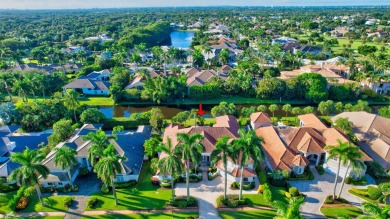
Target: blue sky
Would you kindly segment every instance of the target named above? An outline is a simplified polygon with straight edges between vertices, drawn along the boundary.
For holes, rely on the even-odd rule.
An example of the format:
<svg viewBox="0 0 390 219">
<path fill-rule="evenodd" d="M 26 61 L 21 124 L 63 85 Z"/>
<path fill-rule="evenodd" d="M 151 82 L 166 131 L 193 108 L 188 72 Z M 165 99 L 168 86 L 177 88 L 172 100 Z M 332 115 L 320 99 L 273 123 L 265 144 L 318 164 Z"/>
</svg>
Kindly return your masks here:
<svg viewBox="0 0 390 219">
<path fill-rule="evenodd" d="M 126 7 L 160 7 L 183 6 L 207 6 L 214 5 L 253 6 L 323 6 L 368 5 L 390 5 L 390 0 L 197 0 L 195 1 L 183 0 L 111 0 L 0 0 L 0 9 L 8 9 L 12 8 L 17 9 L 59 9 L 82 8 L 103 8 Z"/>
</svg>

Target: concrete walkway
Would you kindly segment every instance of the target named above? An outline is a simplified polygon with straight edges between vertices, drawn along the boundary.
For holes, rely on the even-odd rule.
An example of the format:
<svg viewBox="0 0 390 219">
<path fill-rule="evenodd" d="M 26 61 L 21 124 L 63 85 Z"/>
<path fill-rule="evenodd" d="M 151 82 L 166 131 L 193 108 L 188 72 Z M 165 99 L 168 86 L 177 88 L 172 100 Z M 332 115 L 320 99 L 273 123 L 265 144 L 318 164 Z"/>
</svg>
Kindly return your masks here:
<svg viewBox="0 0 390 219">
<path fill-rule="evenodd" d="M 216 201 L 219 196 L 223 195 L 224 191 L 224 181 L 222 177 L 217 177 L 216 179 L 209 181 L 207 178 L 207 172 L 203 171 L 203 180 L 198 183 L 190 183 L 190 195 L 198 200 L 199 212 L 199 219 L 220 219 L 216 205 Z M 186 196 L 186 183 L 178 183 L 176 187 L 176 196 Z M 229 189 L 231 182 L 228 181 L 228 194 L 239 194 L 239 190 L 231 190 Z M 257 194 L 256 189 L 242 192 L 244 194 Z M 255 189 L 259 184 L 257 178 Z"/>
<path fill-rule="evenodd" d="M 310 167 L 315 177 L 315 180 L 299 181 L 290 181 L 291 187 L 296 187 L 303 193 L 307 196 L 304 204 L 301 208 L 302 215 L 306 218 L 325 218 L 320 211 L 320 209 L 325 200 L 327 196 L 333 194 L 335 175 L 327 173 L 319 175 L 317 171 L 314 167 Z M 353 187 L 360 188 L 365 188 L 368 186 L 357 186 L 349 185 L 345 184 L 341 196 L 347 200 L 353 205 L 360 207 L 363 200 L 349 193 L 348 190 Z M 338 179 L 339 185 L 338 183 L 336 190 L 336 196 L 341 186 L 342 177 L 339 177 Z M 372 178 L 367 175 L 368 184 L 374 184 Z"/>
</svg>

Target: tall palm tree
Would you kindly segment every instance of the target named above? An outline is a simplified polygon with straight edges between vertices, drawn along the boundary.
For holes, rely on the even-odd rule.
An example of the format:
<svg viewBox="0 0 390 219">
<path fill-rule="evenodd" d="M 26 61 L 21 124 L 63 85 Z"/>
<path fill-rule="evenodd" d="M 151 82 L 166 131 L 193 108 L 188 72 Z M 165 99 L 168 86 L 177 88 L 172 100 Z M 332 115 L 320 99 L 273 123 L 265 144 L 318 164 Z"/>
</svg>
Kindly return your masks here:
<svg viewBox="0 0 390 219">
<path fill-rule="evenodd" d="M 38 197 L 43 206 L 45 205 L 43 201 L 40 189 L 38 180 L 40 176 L 46 179 L 50 172 L 50 170 L 45 166 L 40 163 L 46 156 L 38 150 L 30 150 L 27 146 L 24 151 L 20 153 L 15 153 L 11 154 L 10 160 L 15 163 L 19 163 L 21 166 L 12 171 L 12 172 L 9 176 L 9 180 L 18 182 L 20 185 L 28 187 L 35 187 Z"/>
<path fill-rule="evenodd" d="M 378 204 L 369 202 L 364 202 L 363 204 L 362 202 L 363 210 L 364 212 L 370 214 L 369 216 L 365 215 L 361 215 L 357 218 L 362 219 L 388 219 L 390 215 L 390 205 L 388 205 L 382 208 Z"/>
<path fill-rule="evenodd" d="M 303 218 L 300 214 L 300 208 L 303 204 L 304 202 L 304 198 L 299 198 L 293 197 L 289 200 L 289 204 L 287 206 L 284 202 L 278 201 L 274 201 L 272 205 L 273 207 L 277 209 L 277 216 L 279 216 L 275 218 L 290 219 L 299 219 Z"/>
<path fill-rule="evenodd" d="M 159 160 L 158 165 L 161 174 L 164 174 L 169 173 L 171 176 L 171 180 L 172 198 L 172 202 L 174 199 L 174 193 L 175 195 L 174 188 L 174 182 L 175 176 L 176 174 L 181 172 L 182 171 L 182 167 L 180 159 L 175 153 L 174 148 L 172 145 L 171 138 L 167 137 L 167 142 L 165 145 L 161 145 L 159 148 L 160 151 L 165 153 L 168 155 Z"/>
<path fill-rule="evenodd" d="M 88 149 L 88 159 L 92 167 L 93 166 L 94 166 L 99 157 L 103 156 L 103 151 L 107 148 L 109 140 L 113 139 L 114 140 L 118 139 L 117 138 L 117 137 L 113 135 L 111 136 L 107 136 L 103 130 L 100 129 L 96 132 L 89 132 L 88 135 L 84 136 L 82 139 L 86 141 L 89 140 L 93 143 L 92 144 Z"/>
<path fill-rule="evenodd" d="M 352 145 L 351 144 L 348 148 L 347 147 L 348 151 L 346 154 L 345 160 L 342 161 L 343 166 L 347 165 L 347 168 L 345 174 L 341 183 L 341 187 L 339 191 L 338 198 L 340 198 L 347 175 L 350 168 L 352 167 L 352 170 L 357 171 L 358 174 L 360 175 L 361 170 L 364 169 L 364 165 L 363 161 L 360 160 L 363 156 L 362 152 L 359 149 L 359 147 Z"/>
<path fill-rule="evenodd" d="M 242 190 L 244 174 L 244 169 L 247 164 L 249 160 L 251 157 L 257 166 L 259 163 L 258 161 L 263 158 L 263 154 L 261 149 L 261 145 L 262 139 L 258 138 L 253 130 L 247 132 L 243 129 L 238 130 L 239 138 L 234 141 L 235 157 L 237 157 L 237 160 L 241 167 L 240 186 L 240 192 L 239 197 L 240 201 L 242 198 Z"/>
<path fill-rule="evenodd" d="M 187 200 L 188 202 L 190 197 L 189 184 L 189 178 L 190 162 L 194 163 L 198 163 L 201 159 L 201 153 L 203 150 L 203 146 L 201 142 L 204 138 L 203 136 L 198 133 L 193 134 L 191 135 L 184 133 L 178 133 L 177 136 L 178 140 L 180 143 L 176 146 L 175 151 L 177 153 L 181 154 L 182 158 L 185 162 L 186 176 L 187 196 Z"/>
<path fill-rule="evenodd" d="M 54 157 L 54 160 L 55 166 L 60 166 L 62 170 L 67 170 L 68 176 L 71 183 L 72 189 L 73 187 L 73 183 L 70 171 L 77 162 L 77 160 L 75 156 L 77 155 L 77 151 L 73 149 L 66 146 L 62 146 L 61 148 L 55 148 L 56 153 Z"/>
<path fill-rule="evenodd" d="M 326 151 L 328 151 L 329 156 L 327 157 L 327 161 L 331 160 L 329 159 L 337 158 L 338 162 L 337 172 L 336 175 L 334 184 L 333 195 L 333 200 L 335 199 L 336 195 L 336 191 L 337 183 L 339 175 L 341 164 L 343 160 L 346 160 L 346 156 L 347 157 L 350 150 L 349 147 L 350 147 L 350 143 L 348 142 L 341 142 L 340 138 L 339 140 L 338 138 L 337 141 L 338 145 L 332 146 L 327 146 L 323 149 Z"/>
<path fill-rule="evenodd" d="M 142 60 L 141 56 L 137 53 L 133 53 L 130 58 L 131 61 L 135 63 L 135 71 L 138 71 L 138 62 L 139 64 Z"/>
<path fill-rule="evenodd" d="M 126 158 L 116 153 L 115 150 L 114 145 L 110 144 L 109 144 L 107 148 L 103 151 L 103 155 L 96 165 L 95 164 L 94 170 L 97 174 L 97 175 L 107 186 L 107 188 L 110 183 L 111 184 L 116 206 L 118 202 L 116 194 L 114 179 L 116 178 L 117 173 L 121 173 L 121 163 L 122 161 L 126 161 Z"/>
<path fill-rule="evenodd" d="M 79 108 L 80 104 L 78 99 L 79 95 L 79 93 L 78 93 L 72 89 L 67 89 L 65 93 L 63 98 L 64 104 L 65 107 L 69 110 L 73 110 L 75 122 L 76 121 L 77 123 L 76 110 Z"/>
<path fill-rule="evenodd" d="M 222 161 L 224 170 L 224 199 L 226 199 L 227 193 L 227 164 L 228 158 L 232 158 L 233 162 L 237 161 L 236 160 L 232 149 L 233 148 L 231 142 L 229 142 L 229 136 L 224 136 L 220 138 L 216 141 L 215 147 L 216 149 L 212 152 L 210 156 L 211 160 L 215 163 Z"/>
<path fill-rule="evenodd" d="M 291 113 L 292 108 L 291 104 L 285 104 L 284 106 L 283 104 L 282 110 L 286 112 L 286 118 L 287 116 L 287 115 L 290 111 Z"/>
</svg>

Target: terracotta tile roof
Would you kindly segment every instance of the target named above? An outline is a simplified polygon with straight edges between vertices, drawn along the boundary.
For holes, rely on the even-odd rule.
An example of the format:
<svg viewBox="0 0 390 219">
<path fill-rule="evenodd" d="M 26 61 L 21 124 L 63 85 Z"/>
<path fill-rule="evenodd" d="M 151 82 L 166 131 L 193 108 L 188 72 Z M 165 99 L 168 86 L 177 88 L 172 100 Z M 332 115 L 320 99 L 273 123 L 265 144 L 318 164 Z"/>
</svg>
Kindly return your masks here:
<svg viewBox="0 0 390 219">
<path fill-rule="evenodd" d="M 200 69 L 193 67 L 189 69 L 186 71 L 186 74 L 188 78 L 193 77 L 196 73 L 200 72 Z"/>
<path fill-rule="evenodd" d="M 297 166 L 297 161 L 304 164 L 309 162 L 301 155 L 296 155 L 288 148 L 285 145 L 279 136 L 276 129 L 271 126 L 267 126 L 269 127 L 264 127 L 260 128 L 255 131 L 257 136 L 264 139 L 263 148 L 268 161 L 271 166 L 273 170 L 291 170 L 290 166 Z M 300 156 L 300 159 L 296 158 L 296 156 Z"/>
<path fill-rule="evenodd" d="M 248 168 L 244 168 L 244 177 L 253 177 L 257 176 L 255 171 L 252 169 Z M 241 168 L 239 168 L 235 167 L 230 174 L 231 175 L 234 177 L 241 177 Z"/>
<path fill-rule="evenodd" d="M 213 70 L 203 70 L 200 72 L 198 72 L 194 74 L 190 77 L 187 78 L 187 86 L 202 85 L 208 82 L 211 78 L 216 77 L 218 77 L 218 73 Z"/>
<path fill-rule="evenodd" d="M 172 139 L 172 144 L 175 148 L 179 143 L 177 139 L 177 133 L 186 133 L 191 134 L 198 133 L 205 137 L 202 142 L 205 152 L 212 152 L 215 148 L 215 143 L 219 137 L 220 138 L 224 136 L 228 136 L 233 139 L 237 138 L 238 136 L 237 132 L 239 128 L 239 126 L 236 118 L 232 116 L 221 116 L 216 118 L 217 123 L 213 127 L 205 126 L 200 126 L 194 127 L 184 128 L 178 125 L 172 124 L 168 125 L 165 130 L 163 138 L 163 143 L 166 143 L 168 137 Z"/>
<path fill-rule="evenodd" d="M 259 123 L 264 124 L 271 123 L 272 125 L 272 122 L 268 115 L 268 114 L 261 112 L 255 112 L 257 113 L 252 113 L 250 116 L 250 120 L 255 123 Z"/>
<path fill-rule="evenodd" d="M 314 153 L 323 153 L 323 150 L 321 146 L 322 144 L 319 142 L 308 133 L 306 132 L 297 146 L 297 148 L 300 152 L 307 153 L 307 152 Z"/>
<path fill-rule="evenodd" d="M 299 115 L 298 118 L 304 123 L 304 127 L 309 127 L 314 128 L 318 130 L 320 130 L 327 129 L 327 125 L 326 127 L 318 117 L 311 113 L 312 114 Z"/>
<path fill-rule="evenodd" d="M 225 65 L 220 68 L 222 71 L 230 71 L 234 69 L 228 65 Z"/>
<path fill-rule="evenodd" d="M 319 133 L 315 130 L 313 128 L 307 127 L 303 127 L 299 128 L 291 128 L 285 129 L 280 131 L 285 138 L 285 140 L 288 146 L 294 153 L 298 153 L 299 151 L 298 146 L 302 146 L 303 148 L 304 143 L 310 138 L 315 140 L 315 143 L 319 145 L 322 149 L 325 145 L 325 143 L 326 139 Z M 307 146 L 307 152 L 312 152 L 316 153 L 316 151 L 319 151 L 318 146 L 317 148 L 313 142 L 308 148 Z M 324 152 L 323 149 L 322 152 Z M 315 151 L 310 151 L 313 150 Z"/>
</svg>

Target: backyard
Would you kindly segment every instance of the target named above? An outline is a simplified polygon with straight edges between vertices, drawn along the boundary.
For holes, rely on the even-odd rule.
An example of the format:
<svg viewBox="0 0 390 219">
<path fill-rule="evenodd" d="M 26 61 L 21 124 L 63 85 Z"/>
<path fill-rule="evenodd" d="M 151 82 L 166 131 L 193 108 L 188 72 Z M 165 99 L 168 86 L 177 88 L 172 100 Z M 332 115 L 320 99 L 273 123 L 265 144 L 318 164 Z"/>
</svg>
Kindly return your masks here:
<svg viewBox="0 0 390 219">
<path fill-rule="evenodd" d="M 135 210 L 164 209 L 171 197 L 171 189 L 162 189 L 153 185 L 150 180 L 153 175 L 150 170 L 150 161 L 145 161 L 142 168 L 139 178 L 138 184 L 134 187 L 123 189 L 117 189 L 117 195 L 119 203 L 116 207 L 112 192 L 105 194 L 99 191 L 92 195 L 96 197 L 100 200 L 95 208 L 86 208 L 86 210 Z"/>
</svg>

